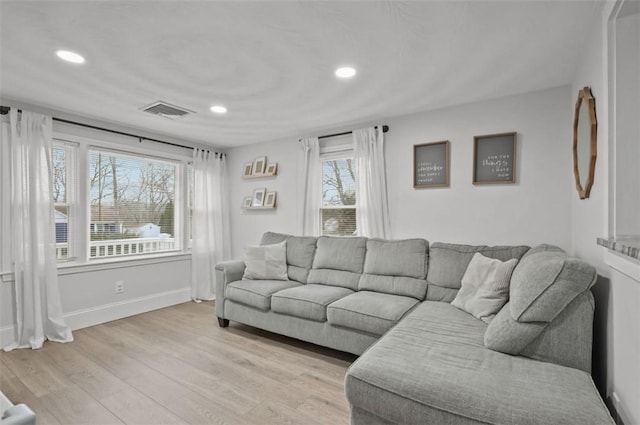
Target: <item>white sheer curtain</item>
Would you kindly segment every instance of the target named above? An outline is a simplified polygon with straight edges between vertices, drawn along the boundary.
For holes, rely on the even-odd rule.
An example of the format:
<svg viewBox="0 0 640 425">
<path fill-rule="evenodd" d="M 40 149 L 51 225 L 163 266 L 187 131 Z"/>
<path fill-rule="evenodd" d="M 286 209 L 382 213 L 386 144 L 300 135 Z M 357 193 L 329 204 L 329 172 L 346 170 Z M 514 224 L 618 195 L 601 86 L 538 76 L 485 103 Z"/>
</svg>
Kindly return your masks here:
<svg viewBox="0 0 640 425">
<path fill-rule="evenodd" d="M 301 185 L 300 191 L 302 200 L 301 217 L 301 234 L 316 236 L 320 234 L 320 213 L 322 189 L 322 183 L 319 140 L 316 136 L 315 138 L 305 138 L 300 141 L 301 155 L 301 159 L 300 164 L 302 164 L 301 175 L 299 181 Z"/>
<path fill-rule="evenodd" d="M 384 138 L 381 124 L 377 127 L 366 128 L 353 131 L 354 151 L 354 158 L 356 174 L 357 213 L 356 215 L 358 234 L 362 236 L 384 238 L 390 238 L 390 224 L 384 154 Z"/>
<path fill-rule="evenodd" d="M 11 108 L 9 115 L 9 123 L 2 123 L 2 176 L 10 178 L 10 190 L 6 190 L 6 182 L 4 182 L 2 196 L 3 215 L 9 219 L 9 234 L 2 234 L 3 249 L 10 249 L 6 258 L 10 263 L 15 279 L 16 341 L 3 349 L 7 351 L 18 348 L 40 348 L 46 339 L 58 342 L 68 342 L 73 340 L 71 329 L 64 323 L 58 286 L 55 246 L 54 207 L 52 195 L 52 117 L 24 111 L 19 115 L 17 109 Z"/>
<path fill-rule="evenodd" d="M 226 178 L 226 155 L 202 149 L 194 149 L 193 159 L 194 177 L 193 211 L 192 222 L 192 267 L 191 296 L 194 301 L 215 299 L 215 265 L 219 262 L 230 258 L 230 246 L 227 183 Z"/>
</svg>

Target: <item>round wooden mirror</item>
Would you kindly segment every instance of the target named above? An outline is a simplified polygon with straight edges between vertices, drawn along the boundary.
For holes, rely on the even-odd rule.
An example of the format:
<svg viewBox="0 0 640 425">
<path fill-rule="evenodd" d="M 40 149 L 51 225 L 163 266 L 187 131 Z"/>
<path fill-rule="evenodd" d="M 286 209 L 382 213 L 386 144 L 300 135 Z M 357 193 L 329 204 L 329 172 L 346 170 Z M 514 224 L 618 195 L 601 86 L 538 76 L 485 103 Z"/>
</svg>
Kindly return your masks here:
<svg viewBox="0 0 640 425">
<path fill-rule="evenodd" d="M 573 161 L 576 186 L 580 199 L 589 198 L 590 193 L 594 180 L 595 167 L 597 155 L 597 124 L 595 104 L 595 100 L 589 87 L 585 87 L 579 91 L 575 109 L 573 129 Z"/>
</svg>

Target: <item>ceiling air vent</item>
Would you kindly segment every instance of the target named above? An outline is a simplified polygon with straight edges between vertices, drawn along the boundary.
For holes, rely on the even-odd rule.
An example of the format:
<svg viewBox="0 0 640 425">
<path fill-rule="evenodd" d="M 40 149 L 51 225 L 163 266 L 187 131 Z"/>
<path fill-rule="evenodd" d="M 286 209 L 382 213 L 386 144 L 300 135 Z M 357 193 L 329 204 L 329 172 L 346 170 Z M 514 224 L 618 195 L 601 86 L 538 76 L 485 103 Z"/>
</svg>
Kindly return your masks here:
<svg viewBox="0 0 640 425">
<path fill-rule="evenodd" d="M 172 119 L 176 119 L 196 112 L 190 110 L 173 105 L 163 101 L 158 101 L 144 107 L 140 108 L 143 111 L 155 115 L 161 116 L 165 118 Z"/>
</svg>

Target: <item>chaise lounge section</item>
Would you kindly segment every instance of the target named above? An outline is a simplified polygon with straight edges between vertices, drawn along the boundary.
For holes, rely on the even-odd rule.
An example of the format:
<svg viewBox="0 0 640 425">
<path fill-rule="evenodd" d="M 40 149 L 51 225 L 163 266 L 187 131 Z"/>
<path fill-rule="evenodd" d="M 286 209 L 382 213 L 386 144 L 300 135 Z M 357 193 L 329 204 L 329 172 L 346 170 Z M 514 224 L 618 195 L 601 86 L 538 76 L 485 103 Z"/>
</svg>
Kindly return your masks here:
<svg viewBox="0 0 640 425">
<path fill-rule="evenodd" d="M 351 406 L 351 424 L 431 423 L 445 424 L 614 424 L 590 377 L 594 301 L 590 289 L 595 281 L 595 270 L 581 260 L 570 258 L 559 248 L 544 244 L 532 249 L 525 246 L 477 246 L 428 242 L 422 239 L 395 241 L 363 238 L 299 237 L 267 232 L 261 240 L 262 246 L 286 242 L 287 280 L 243 280 L 244 261 L 227 262 L 216 265 L 216 313 L 222 327 L 232 320 L 299 339 L 360 355 L 346 374 L 345 391 Z M 476 253 L 499 261 L 519 260 L 510 281 L 509 302 L 487 323 L 452 305 L 469 264 Z"/>
</svg>

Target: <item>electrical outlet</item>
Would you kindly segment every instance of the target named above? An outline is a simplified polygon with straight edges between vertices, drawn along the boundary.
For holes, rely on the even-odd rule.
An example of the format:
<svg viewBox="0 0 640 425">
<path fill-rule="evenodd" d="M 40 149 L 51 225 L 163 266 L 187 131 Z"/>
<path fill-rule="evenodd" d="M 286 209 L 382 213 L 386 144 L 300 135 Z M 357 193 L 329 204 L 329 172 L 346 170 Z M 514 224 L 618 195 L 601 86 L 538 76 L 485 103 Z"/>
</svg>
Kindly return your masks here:
<svg viewBox="0 0 640 425">
<path fill-rule="evenodd" d="M 124 282 L 122 281 L 116 281 L 115 284 L 115 293 L 123 293 L 124 291 Z"/>
</svg>

